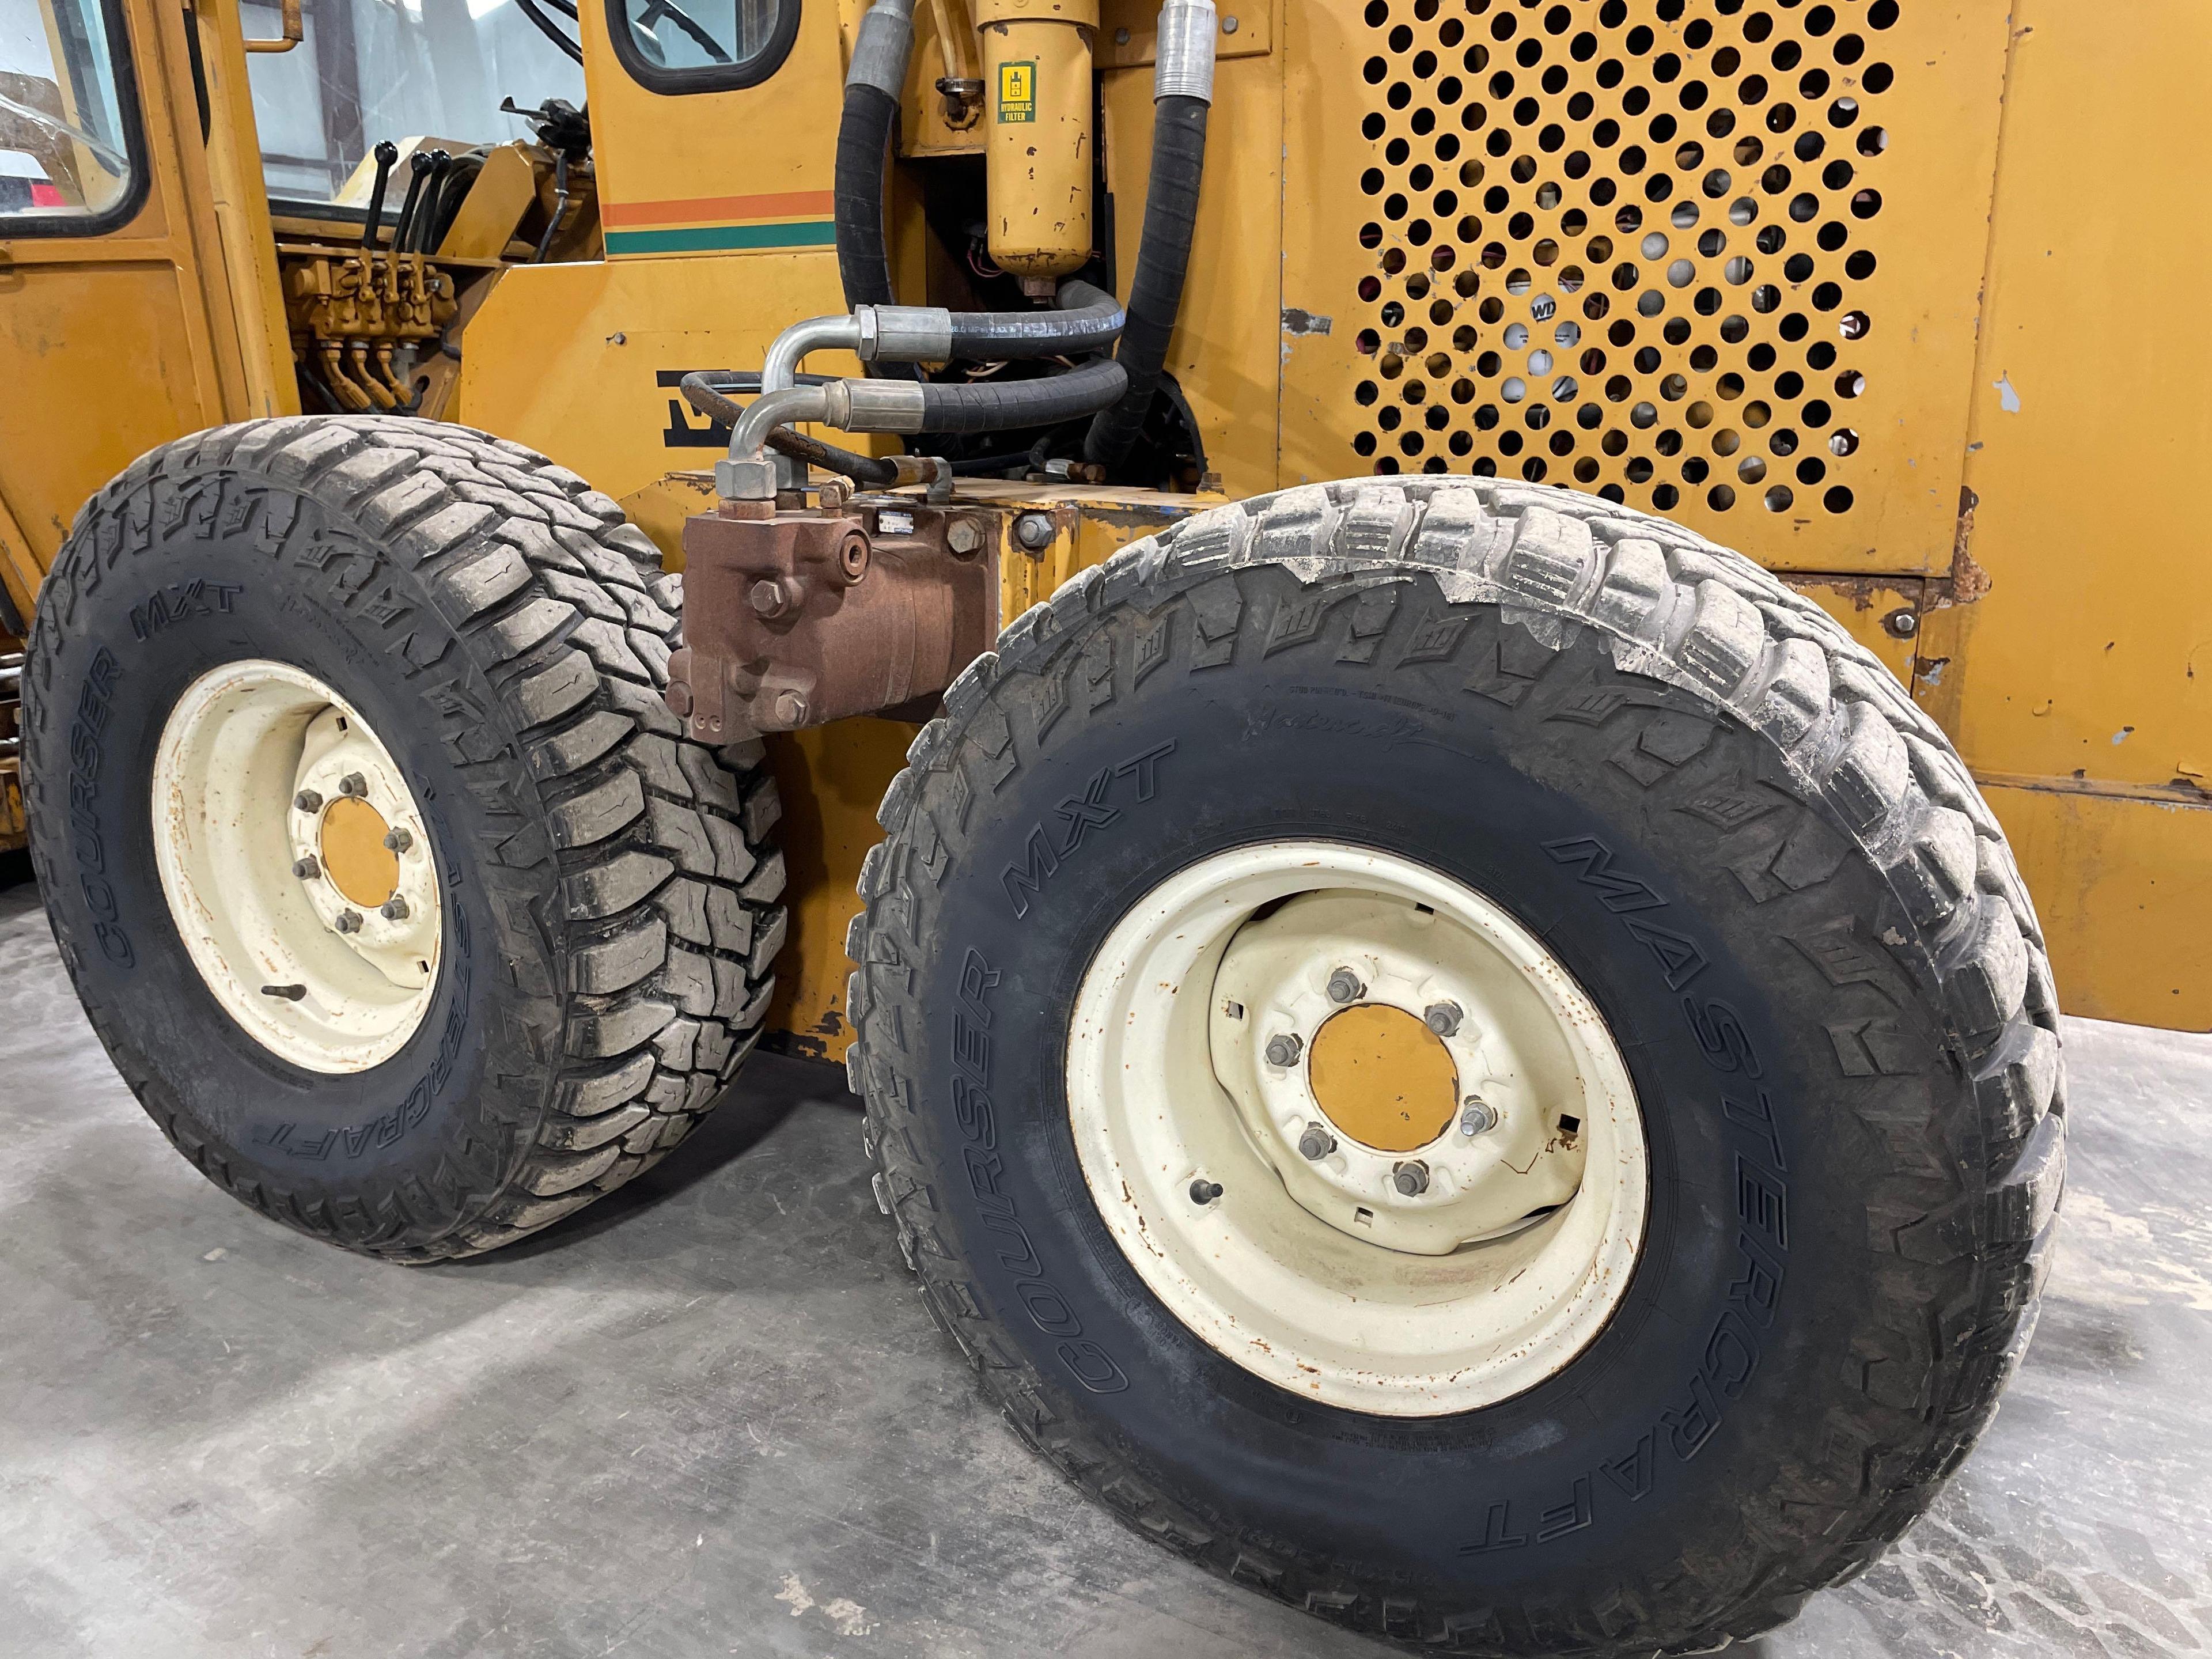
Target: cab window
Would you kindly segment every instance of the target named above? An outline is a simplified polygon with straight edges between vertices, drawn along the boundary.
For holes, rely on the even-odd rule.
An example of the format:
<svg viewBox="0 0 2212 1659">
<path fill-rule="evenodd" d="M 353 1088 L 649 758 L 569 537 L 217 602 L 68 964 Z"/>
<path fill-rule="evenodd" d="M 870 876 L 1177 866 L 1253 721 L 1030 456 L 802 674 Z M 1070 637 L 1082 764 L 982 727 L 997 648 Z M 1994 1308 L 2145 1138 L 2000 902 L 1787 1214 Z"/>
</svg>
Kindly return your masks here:
<svg viewBox="0 0 2212 1659">
<path fill-rule="evenodd" d="M 82 234 L 112 228 L 131 216 L 143 193 L 143 173 L 126 41 L 115 0 L 40 0 L 0 7 L 0 237 L 46 234 Z"/>
<path fill-rule="evenodd" d="M 606 0 L 609 27 L 618 58 L 630 76 L 653 90 L 666 93 L 725 91 L 755 85 L 774 75 L 789 52 L 799 21 L 800 0 Z"/>
<path fill-rule="evenodd" d="M 305 0 L 303 41 L 288 52 L 253 54 L 248 67 L 267 188 L 273 202 L 367 204 L 374 167 L 366 159 L 380 141 L 428 137 L 455 153 L 532 137 L 525 120 L 501 111 L 504 100 L 527 110 L 555 99 L 581 106 L 586 94 L 573 27 L 547 0 Z M 244 0 L 244 22 L 248 35 L 277 35 L 282 11 L 275 0 Z"/>
</svg>

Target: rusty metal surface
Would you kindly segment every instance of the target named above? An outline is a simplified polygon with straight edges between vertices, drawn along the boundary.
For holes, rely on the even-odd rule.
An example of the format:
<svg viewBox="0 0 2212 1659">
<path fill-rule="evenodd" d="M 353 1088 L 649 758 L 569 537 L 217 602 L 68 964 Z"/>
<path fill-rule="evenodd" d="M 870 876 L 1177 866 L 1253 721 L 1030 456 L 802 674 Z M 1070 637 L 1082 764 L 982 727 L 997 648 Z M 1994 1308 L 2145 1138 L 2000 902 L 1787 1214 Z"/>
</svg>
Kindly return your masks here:
<svg viewBox="0 0 2212 1659">
<path fill-rule="evenodd" d="M 831 506 L 751 514 L 752 503 L 726 502 L 685 524 L 685 646 L 672 656 L 667 702 L 702 741 L 722 743 L 889 711 L 937 696 L 988 646 L 998 626 L 990 557 L 1003 535 L 1003 518 L 977 508 L 932 507 L 910 495 L 868 495 L 845 501 L 839 491 L 824 492 Z"/>
</svg>

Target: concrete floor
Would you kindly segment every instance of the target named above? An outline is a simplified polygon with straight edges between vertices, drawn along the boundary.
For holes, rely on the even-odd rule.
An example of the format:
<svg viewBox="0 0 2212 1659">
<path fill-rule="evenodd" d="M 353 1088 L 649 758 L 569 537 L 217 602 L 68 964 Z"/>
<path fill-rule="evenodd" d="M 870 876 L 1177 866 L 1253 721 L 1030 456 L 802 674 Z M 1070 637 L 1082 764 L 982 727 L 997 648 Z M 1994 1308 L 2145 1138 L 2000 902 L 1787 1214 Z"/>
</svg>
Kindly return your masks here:
<svg viewBox="0 0 2212 1659">
<path fill-rule="evenodd" d="M 551 1233 L 480 1261 L 421 1271 L 382 1267 L 307 1242 L 222 1198 L 171 1152 L 112 1073 L 67 988 L 28 884 L 0 897 L 0 1654 L 46 1656 L 1036 1656 L 1069 1659 L 1383 1655 L 1389 1651 L 1201 1577 L 1097 1513 L 1028 1455 L 980 1401 L 920 1304 L 868 1194 L 854 1106 L 830 1067 L 763 1055 L 710 1124 L 651 1176 Z M 1991 1433 L 1933 1511 L 1879 1567 L 1755 1649 L 1764 1658 L 2212 1653 L 2212 1041 L 2079 1022 L 2069 1028 L 2075 1130 L 2068 1232 L 2032 1353 Z"/>
</svg>

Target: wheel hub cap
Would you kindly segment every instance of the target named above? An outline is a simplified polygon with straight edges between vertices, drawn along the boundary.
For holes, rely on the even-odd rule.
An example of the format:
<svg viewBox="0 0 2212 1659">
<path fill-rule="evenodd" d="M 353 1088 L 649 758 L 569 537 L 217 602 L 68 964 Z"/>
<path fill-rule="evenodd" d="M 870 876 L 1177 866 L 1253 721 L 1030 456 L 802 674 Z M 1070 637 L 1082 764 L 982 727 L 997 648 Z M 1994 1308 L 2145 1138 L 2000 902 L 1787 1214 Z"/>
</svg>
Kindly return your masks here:
<svg viewBox="0 0 2212 1659">
<path fill-rule="evenodd" d="M 1437 1138 L 1457 1113 L 1457 1069 L 1443 1040 L 1417 1017 L 1385 1004 L 1364 1004 L 1330 1015 L 1307 1046 L 1309 1084 L 1318 1108 L 1334 1127 L 1370 1148 L 1391 1152 L 1410 1152 Z"/>
<path fill-rule="evenodd" d="M 320 862 L 333 884 L 352 903 L 374 908 L 386 904 L 398 884 L 398 855 L 385 844 L 392 829 L 380 813 L 363 800 L 347 796 L 331 803 L 323 811 L 319 831 Z"/>
</svg>

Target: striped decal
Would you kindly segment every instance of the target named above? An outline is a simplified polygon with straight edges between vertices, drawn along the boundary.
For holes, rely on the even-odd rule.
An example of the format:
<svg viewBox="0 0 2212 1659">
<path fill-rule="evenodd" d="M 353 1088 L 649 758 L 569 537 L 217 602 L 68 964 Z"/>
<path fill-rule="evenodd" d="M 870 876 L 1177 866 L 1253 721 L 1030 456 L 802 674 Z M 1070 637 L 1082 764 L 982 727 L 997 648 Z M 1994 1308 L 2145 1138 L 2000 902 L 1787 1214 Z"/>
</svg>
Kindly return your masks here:
<svg viewBox="0 0 2212 1659">
<path fill-rule="evenodd" d="M 834 244 L 834 198 L 830 191 L 798 191 L 602 204 L 605 246 L 610 255 L 827 246 Z"/>
</svg>

